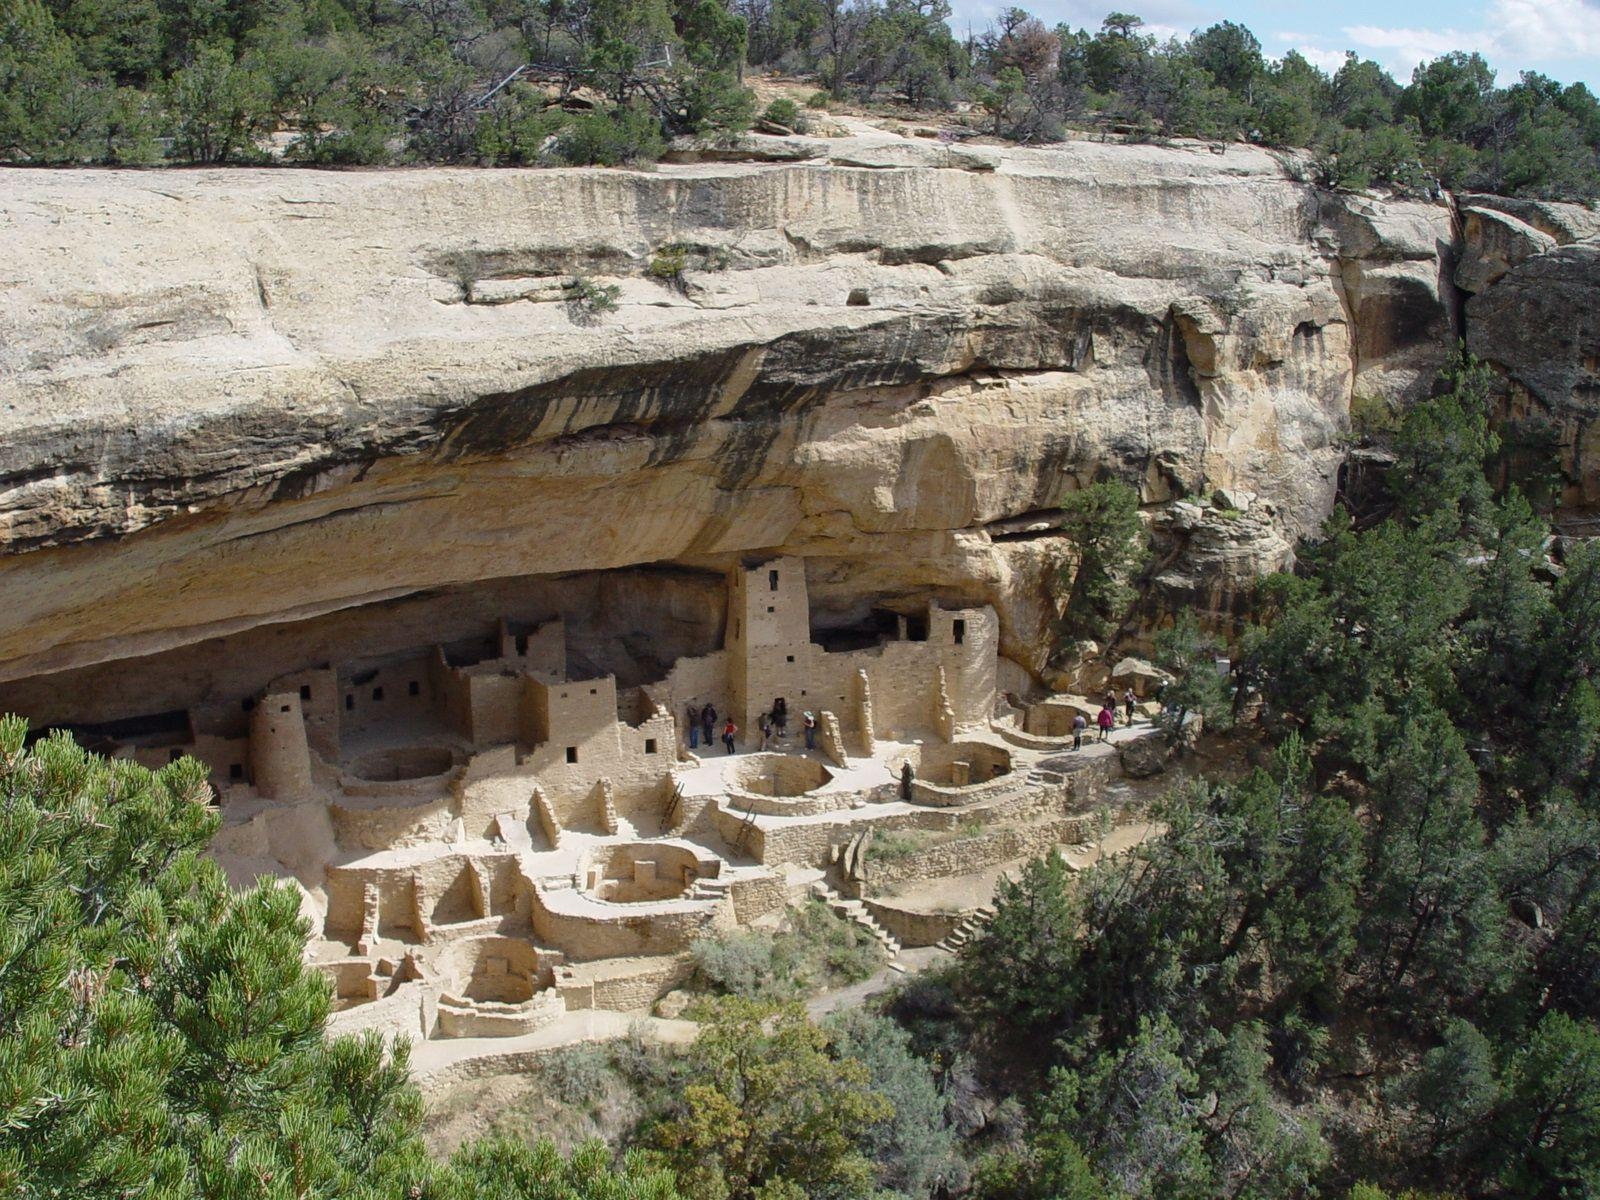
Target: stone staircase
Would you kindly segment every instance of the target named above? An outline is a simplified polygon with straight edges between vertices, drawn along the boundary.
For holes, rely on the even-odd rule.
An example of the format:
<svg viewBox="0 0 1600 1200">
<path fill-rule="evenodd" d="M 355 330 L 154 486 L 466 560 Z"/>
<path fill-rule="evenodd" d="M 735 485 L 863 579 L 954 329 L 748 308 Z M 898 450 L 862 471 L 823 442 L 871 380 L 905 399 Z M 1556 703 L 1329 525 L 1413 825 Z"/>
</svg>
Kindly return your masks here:
<svg viewBox="0 0 1600 1200">
<path fill-rule="evenodd" d="M 843 897 L 823 880 L 811 883 L 810 894 L 825 904 L 834 914 L 859 925 L 882 946 L 888 958 L 892 960 L 898 957 L 901 947 L 897 940 L 874 919 L 864 903 L 860 901 Z"/>
<path fill-rule="evenodd" d="M 989 906 L 981 906 L 967 913 L 961 923 L 944 939 L 936 944 L 936 948 L 952 954 L 957 953 L 972 940 L 995 915 L 995 910 Z"/>
<path fill-rule="evenodd" d="M 728 897 L 732 881 L 724 879 L 700 877 L 696 879 L 685 894 L 685 898 L 691 900 L 719 900 Z"/>
</svg>

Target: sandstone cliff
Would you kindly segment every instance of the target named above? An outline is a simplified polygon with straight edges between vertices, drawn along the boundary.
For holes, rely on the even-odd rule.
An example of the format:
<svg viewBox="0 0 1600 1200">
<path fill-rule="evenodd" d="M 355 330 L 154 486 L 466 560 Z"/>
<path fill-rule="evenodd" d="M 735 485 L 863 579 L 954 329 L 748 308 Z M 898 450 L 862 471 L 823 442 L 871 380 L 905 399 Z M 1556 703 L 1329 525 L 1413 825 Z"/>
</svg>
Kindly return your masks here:
<svg viewBox="0 0 1600 1200">
<path fill-rule="evenodd" d="M 1530 402 L 1593 415 L 1595 253 L 1582 230 L 1512 248 L 1467 240 L 1482 266 L 1458 263 L 1462 239 L 1453 205 L 1323 195 L 1263 150 L 1072 145 L 1035 150 L 964 150 L 860 136 L 801 148 L 796 162 L 675 164 L 655 171 L 9 172 L 0 186 L 0 406 L 6 433 L 0 448 L 0 679 L 19 680 L 479 581 L 643 566 L 693 573 L 759 550 L 807 556 L 820 623 L 856 619 L 870 601 L 929 594 L 997 606 L 1009 656 L 1036 671 L 1050 637 L 1040 578 L 1057 551 L 1050 514 L 1066 491 L 1106 470 L 1137 483 L 1169 545 L 1164 579 L 1221 605 L 1238 578 L 1278 564 L 1332 503 L 1352 395 L 1415 396 L 1462 335 L 1504 367 Z M 1255 496 L 1246 520 L 1227 530 L 1161 515 L 1163 505 L 1222 486 Z M 561 285 L 578 274 L 621 288 L 615 312 L 586 312 Z M 676 243 L 695 265 L 677 282 L 650 278 L 652 257 Z M 1583 310 L 1578 333 L 1524 319 L 1532 304 Z M 1458 277 L 1482 289 L 1462 311 Z"/>
</svg>

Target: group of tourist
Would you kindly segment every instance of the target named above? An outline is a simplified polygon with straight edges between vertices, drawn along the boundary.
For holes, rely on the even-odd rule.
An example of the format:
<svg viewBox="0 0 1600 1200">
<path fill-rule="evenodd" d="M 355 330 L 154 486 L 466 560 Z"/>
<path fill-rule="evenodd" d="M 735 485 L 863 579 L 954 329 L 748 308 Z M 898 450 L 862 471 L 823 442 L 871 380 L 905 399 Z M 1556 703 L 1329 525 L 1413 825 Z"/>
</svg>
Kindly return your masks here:
<svg viewBox="0 0 1600 1200">
<path fill-rule="evenodd" d="M 709 700 L 698 711 L 692 703 L 686 706 L 686 717 L 688 746 L 691 751 L 697 749 L 702 740 L 707 748 L 712 747 L 718 716 L 717 709 Z M 780 696 L 774 699 L 771 709 L 762 713 L 759 719 L 760 744 L 759 749 L 764 751 L 772 738 L 786 736 L 788 717 L 786 699 Z M 738 728 L 730 714 L 722 727 L 721 739 L 727 754 L 735 753 Z M 802 723 L 806 750 L 815 749 L 816 718 L 810 710 L 803 712 Z"/>
<path fill-rule="evenodd" d="M 1114 691 L 1109 689 L 1096 717 L 1096 725 L 1098 729 L 1100 742 L 1105 742 L 1116 723 L 1117 698 Z M 1075 715 L 1072 726 L 1074 751 L 1081 751 L 1083 738 L 1088 726 L 1088 719 L 1081 712 Z M 1124 709 L 1125 725 L 1132 726 L 1137 700 L 1135 693 L 1130 686 L 1124 693 L 1121 703 Z"/>
</svg>

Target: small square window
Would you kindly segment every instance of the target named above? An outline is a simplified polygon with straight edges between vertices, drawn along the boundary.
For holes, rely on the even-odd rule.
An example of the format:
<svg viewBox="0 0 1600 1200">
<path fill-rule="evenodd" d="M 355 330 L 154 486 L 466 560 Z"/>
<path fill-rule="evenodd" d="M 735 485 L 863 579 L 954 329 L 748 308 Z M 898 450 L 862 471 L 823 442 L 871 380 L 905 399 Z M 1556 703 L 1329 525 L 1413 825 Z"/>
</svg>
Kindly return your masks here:
<svg viewBox="0 0 1600 1200">
<path fill-rule="evenodd" d="M 651 738 L 645 740 L 644 750 L 646 754 L 653 754 L 657 753 L 657 743 L 656 739 Z"/>
<path fill-rule="evenodd" d="M 569 697 L 569 693 L 564 691 L 560 693 L 560 698 L 565 699 Z"/>
<path fill-rule="evenodd" d="M 592 688 L 589 690 L 591 695 L 597 695 L 597 688 Z"/>
<path fill-rule="evenodd" d="M 372 688 L 371 699 L 376 702 L 384 700 L 384 689 L 381 687 Z"/>
<path fill-rule="evenodd" d="M 574 746 L 568 746 L 565 751 L 565 759 L 568 764 L 576 764 L 578 761 L 578 749 Z"/>
<path fill-rule="evenodd" d="M 230 764 L 229 771 L 229 777 L 231 781 L 242 781 L 244 777 L 243 765 L 238 763 Z"/>
<path fill-rule="evenodd" d="M 408 684 L 408 695 L 413 697 L 420 696 L 420 685 L 418 681 L 410 681 Z"/>
<path fill-rule="evenodd" d="M 791 664 L 795 662 L 795 656 L 791 655 L 786 656 L 786 661 Z"/>
<path fill-rule="evenodd" d="M 801 689 L 801 693 L 799 693 L 803 696 L 807 695 L 807 693 L 805 689 Z"/>
<path fill-rule="evenodd" d="M 345 697 L 345 702 L 344 706 L 347 711 L 353 711 L 355 705 L 353 693 L 347 693 Z"/>
<path fill-rule="evenodd" d="M 280 713 L 288 714 L 292 711 L 292 705 L 280 705 Z"/>
<path fill-rule="evenodd" d="M 310 685 L 301 685 L 299 689 L 300 700 L 309 701 L 312 697 L 312 691 Z"/>
<path fill-rule="evenodd" d="M 766 612 L 770 614 L 775 612 L 775 606 L 767 606 Z"/>
</svg>

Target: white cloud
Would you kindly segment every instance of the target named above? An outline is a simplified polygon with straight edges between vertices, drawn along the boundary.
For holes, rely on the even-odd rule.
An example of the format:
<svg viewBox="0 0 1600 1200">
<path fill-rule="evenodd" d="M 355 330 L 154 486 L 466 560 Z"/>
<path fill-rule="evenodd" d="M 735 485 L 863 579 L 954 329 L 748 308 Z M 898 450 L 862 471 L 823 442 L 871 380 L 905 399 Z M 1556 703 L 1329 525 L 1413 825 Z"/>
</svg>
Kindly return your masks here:
<svg viewBox="0 0 1600 1200">
<path fill-rule="evenodd" d="M 1342 31 L 1356 49 L 1371 52 L 1404 83 L 1415 66 L 1453 50 L 1480 52 L 1505 77 L 1498 80 L 1502 85 L 1514 82 L 1516 72 L 1534 62 L 1564 62 L 1600 59 L 1600 7 L 1585 0 L 1491 0 L 1481 28 L 1471 30 L 1368 26 L 1346 26 Z"/>
<path fill-rule="evenodd" d="M 1285 51 L 1292 48 L 1312 64 L 1330 75 L 1334 74 L 1343 66 L 1345 59 L 1345 50 L 1319 48 L 1314 43 L 1316 39 L 1310 35 L 1291 33 L 1272 34 L 1273 39 L 1282 43 Z M 1283 51 L 1275 56 L 1281 60 Z"/>
</svg>

